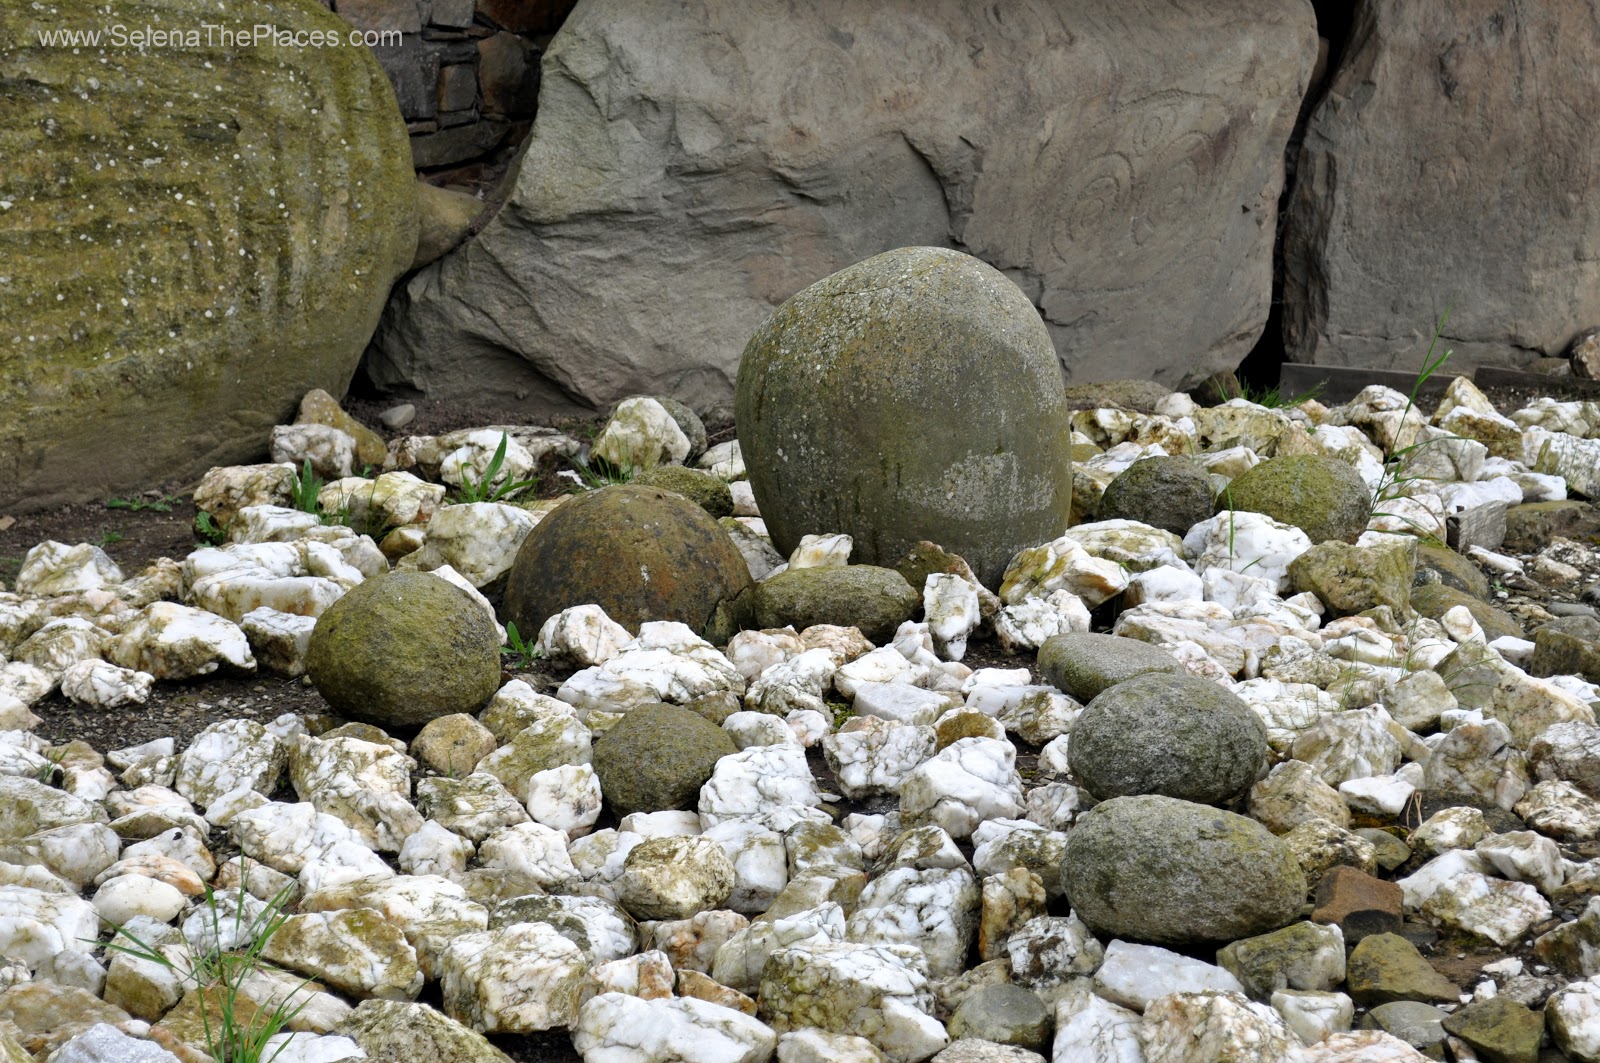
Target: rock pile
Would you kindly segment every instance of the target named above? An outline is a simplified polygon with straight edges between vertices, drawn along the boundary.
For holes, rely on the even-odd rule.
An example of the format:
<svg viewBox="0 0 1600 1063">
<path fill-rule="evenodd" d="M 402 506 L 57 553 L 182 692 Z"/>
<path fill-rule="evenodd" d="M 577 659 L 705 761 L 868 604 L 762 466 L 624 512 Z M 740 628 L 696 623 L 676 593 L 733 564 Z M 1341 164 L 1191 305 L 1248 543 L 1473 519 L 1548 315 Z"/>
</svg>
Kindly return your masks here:
<svg viewBox="0 0 1600 1063">
<path fill-rule="evenodd" d="M 1568 1060 L 1600 1060 L 1599 733 L 1589 607 L 1512 598 L 1515 587 L 1574 593 L 1594 551 L 1559 532 L 1588 509 L 1567 499 L 1600 458 L 1600 407 L 1542 400 L 1503 418 L 1463 379 L 1430 417 L 1381 388 L 1340 407 L 1199 406 L 1170 394 L 1152 415 L 1099 406 L 1072 414 L 1078 493 L 1093 503 L 1135 462 L 1182 452 L 1207 476 L 1222 507 L 1177 530 L 1108 515 L 1015 550 L 991 593 L 957 555 L 922 542 L 888 567 L 852 564 L 853 537 L 818 528 L 783 558 L 764 535 L 736 443 L 709 448 L 697 464 L 729 485 L 736 515 L 694 525 L 736 554 L 757 623 L 727 634 L 588 601 L 555 601 L 531 635 L 559 682 L 477 675 L 463 662 L 493 658 L 500 588 L 514 601 L 530 534 L 606 498 L 661 489 L 605 487 L 563 504 L 449 500 L 514 478 L 567 440 L 526 426 L 392 441 L 379 474 L 328 483 L 322 505 L 379 537 L 289 507 L 298 481 L 292 464 L 215 469 L 199 493 L 228 539 L 129 577 L 92 545 L 39 544 L 0 604 L 0 1059 L 197 1061 L 219 1001 L 190 974 L 209 950 L 266 941 L 239 993 L 256 1010 L 297 1007 L 280 1061 L 392 1058 L 498 1062 L 497 1035 L 562 1029 L 589 1061 L 713 1058 L 737 1060 L 1240 1059 L 1334 1061 L 1537 1058 L 1546 1037 Z M 137 705 L 157 681 L 306 666 L 338 715 L 216 721 L 182 749 L 170 739 L 117 750 L 47 745 L 30 710 L 56 691 L 90 708 Z M 1265 474 L 1299 454 L 1344 464 L 1377 499 L 1357 533 L 1295 513 L 1307 478 Z M 689 435 L 673 419 L 626 417 L 639 456 L 670 454 Z M 416 635 L 398 608 L 422 601 L 441 629 L 435 645 L 395 649 Z M 1258 468 L 1256 509 L 1228 508 L 1228 483 Z M 1431 936 L 1491 964 L 1434 964 Z M 345 613 L 368 622 L 361 654 L 340 642 Z M 333 436 L 283 436 L 297 465 Z M 1484 539 L 1479 512 L 1502 510 L 1508 542 Z M 630 564 L 615 563 L 611 589 L 642 586 Z M 423 675 L 404 666 L 423 652 L 440 655 Z"/>
</svg>

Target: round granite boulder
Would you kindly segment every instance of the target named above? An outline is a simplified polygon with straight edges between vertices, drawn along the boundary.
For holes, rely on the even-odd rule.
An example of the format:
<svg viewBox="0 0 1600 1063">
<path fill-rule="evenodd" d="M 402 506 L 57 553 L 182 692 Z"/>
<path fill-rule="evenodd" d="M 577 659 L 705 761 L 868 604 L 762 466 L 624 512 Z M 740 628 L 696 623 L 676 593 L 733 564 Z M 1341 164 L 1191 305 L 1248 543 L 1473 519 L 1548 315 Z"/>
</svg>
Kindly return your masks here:
<svg viewBox="0 0 1600 1063">
<path fill-rule="evenodd" d="M 1187 457 L 1157 456 L 1136 461 L 1106 486 L 1099 505 L 1098 520 L 1129 519 L 1183 536 L 1194 525 L 1211 517 L 1215 511 L 1214 490 L 1209 474 L 1193 459 Z"/>
<path fill-rule="evenodd" d="M 1333 539 L 1353 543 L 1366 528 L 1372 512 L 1372 492 L 1353 465 L 1338 458 L 1324 455 L 1296 454 L 1269 459 L 1235 477 L 1217 503 L 1223 508 L 1261 513 L 1304 530 L 1313 544 Z"/>
<path fill-rule="evenodd" d="M 693 807 L 703 784 L 709 780 L 720 757 L 737 752 L 737 746 L 723 729 L 690 709 L 664 704 L 634 707 L 594 742 L 591 761 L 607 803 L 619 817 L 634 812 L 649 812 Z"/>
<path fill-rule="evenodd" d="M 889 642 L 900 624 L 911 618 L 921 601 L 920 596 L 897 570 L 869 565 L 789 569 L 758 584 L 754 596 L 754 621 L 757 628 L 781 628 L 792 625 L 798 632 L 817 623 L 858 628 L 869 641 L 879 645 Z"/>
<path fill-rule="evenodd" d="M 921 540 L 933 541 L 966 559 L 985 586 L 996 587 L 1007 563 L 1020 549 L 1056 538 L 1068 521 L 1071 499 L 1070 429 L 1061 366 L 1037 310 L 1012 280 L 976 258 L 944 248 L 907 247 L 877 255 L 814 283 L 782 304 L 755 333 L 744 351 L 737 378 L 734 415 L 753 491 L 778 552 L 788 556 L 805 534 L 850 533 L 856 559 L 867 564 L 892 565 Z"/>
<path fill-rule="evenodd" d="M 457 713 L 475 713 L 498 688 L 500 677 L 500 641 L 493 618 L 471 595 L 442 578 L 426 573 L 397 571 L 362 582 L 338 600 L 317 619 L 305 661 L 308 677 L 336 714 L 386 728 L 420 726 L 436 718 Z"/>
<path fill-rule="evenodd" d="M 634 632 L 646 621 L 677 621 L 718 642 L 732 635 L 751 580 L 746 562 L 727 535 L 704 509 L 678 493 L 629 484 L 606 487 L 575 496 L 555 509 L 532 529 L 520 548 L 509 573 L 504 606 L 505 617 L 525 633 L 538 632 L 546 619 L 568 607 L 599 604 L 613 620 Z"/>
<path fill-rule="evenodd" d="M 1293 852 L 1257 821 L 1212 807 L 1157 795 L 1112 798 L 1080 817 L 1067 837 L 1061 872 L 1071 909 L 1103 940 L 1116 938 L 1160 944 L 1204 944 L 1228 942 L 1278 929 L 1298 917 L 1308 887 Z"/>
<path fill-rule="evenodd" d="M 1137 676 L 1155 672 L 1184 674 L 1183 666 L 1170 653 L 1146 642 L 1120 636 L 1086 632 L 1072 632 L 1051 637 L 1041 646 L 1037 656 L 1037 666 L 1045 681 L 1082 703 L 1089 703 L 1105 690 Z"/>
<path fill-rule="evenodd" d="M 1265 727 L 1254 711 L 1237 696 L 1212 681 L 1185 675 L 1154 673 L 1138 676 L 1105 690 L 1091 701 L 1074 724 L 1068 759 L 1074 776 L 1098 800 L 1144 794 L 1157 794 L 1205 804 L 1224 804 L 1249 789 L 1266 763 L 1268 749 Z"/>
<path fill-rule="evenodd" d="M 697 504 L 714 518 L 733 515 L 734 505 L 731 490 L 727 483 L 709 473 L 679 465 L 657 465 L 631 480 L 634 485 L 656 488 L 681 495 Z"/>
</svg>

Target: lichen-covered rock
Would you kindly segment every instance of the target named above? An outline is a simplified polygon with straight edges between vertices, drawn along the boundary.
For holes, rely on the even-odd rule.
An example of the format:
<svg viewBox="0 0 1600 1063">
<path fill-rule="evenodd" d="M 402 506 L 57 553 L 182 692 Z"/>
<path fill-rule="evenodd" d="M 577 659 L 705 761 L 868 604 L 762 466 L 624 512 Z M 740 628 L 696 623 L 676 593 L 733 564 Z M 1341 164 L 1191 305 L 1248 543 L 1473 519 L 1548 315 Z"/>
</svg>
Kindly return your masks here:
<svg viewBox="0 0 1600 1063">
<path fill-rule="evenodd" d="M 645 622 L 666 620 L 684 623 L 698 634 L 721 632 L 723 642 L 736 628 L 742 594 L 750 584 L 749 570 L 736 547 L 708 513 L 682 496 L 653 488 L 623 485 L 586 492 L 563 503 L 542 520 L 521 546 L 508 578 L 505 613 L 524 632 L 539 632 L 546 619 L 573 605 L 597 604 L 616 622 L 633 631 Z"/>
<path fill-rule="evenodd" d="M 678 837 L 650 838 L 628 853 L 621 876 L 616 883 L 619 902 L 635 917 L 643 919 L 681 919 L 722 905 L 732 891 L 735 881 L 734 866 L 720 846 L 705 837 Z"/>
<path fill-rule="evenodd" d="M 726 482 L 711 474 L 679 465 L 661 465 L 636 476 L 632 482 L 641 486 L 652 487 L 681 495 L 698 505 L 715 519 L 735 514 L 735 503 L 732 491 Z"/>
<path fill-rule="evenodd" d="M 365 582 L 342 598 L 318 619 L 307 658 L 307 673 L 332 708 L 340 714 L 382 726 L 423 724 L 438 716 L 476 711 L 499 686 L 499 643 L 493 621 L 465 591 L 425 573 L 397 572 Z"/>
<path fill-rule="evenodd" d="M 918 594 L 896 570 L 865 565 L 792 569 L 757 584 L 753 601 L 755 623 L 763 628 L 791 626 L 799 630 L 819 624 L 858 628 L 870 641 L 881 644 L 890 641 L 899 625 L 910 618 L 920 602 Z"/>
<path fill-rule="evenodd" d="M 1289 567 L 1291 586 L 1297 592 L 1311 592 L 1327 608 L 1329 618 L 1352 615 L 1385 605 L 1401 616 L 1409 611 L 1410 595 L 1415 573 L 1414 539 L 1408 536 L 1385 536 L 1385 542 L 1364 546 L 1331 540 L 1319 542 L 1294 560 Z"/>
<path fill-rule="evenodd" d="M 423 819 L 410 803 L 410 775 L 417 762 L 387 744 L 332 734 L 323 740 L 297 734 L 290 748 L 290 777 L 298 795 L 322 812 L 335 815 L 353 828 L 366 844 L 382 852 L 398 852 L 406 837 L 420 827 Z"/>
<path fill-rule="evenodd" d="M 571 1025 L 577 1013 L 578 993 L 589 964 L 581 950 L 547 923 L 528 922 L 459 936 L 447 947 L 441 961 L 441 990 L 446 1014 L 484 1033 L 526 1033 Z"/>
<path fill-rule="evenodd" d="M 721 758 L 738 751 L 728 733 L 691 710 L 662 704 L 642 706 L 631 710 L 594 743 L 593 764 L 605 799 L 619 815 L 691 807 Z"/>
<path fill-rule="evenodd" d="M 6 65 L 41 94 L 16 101 L 19 123 L 53 127 L 48 146 L 27 137 L 8 138 L 7 223 L 3 242 L 13 290 L 40 293 L 7 309 L 11 329 L 21 338 L 0 381 L 0 403 L 31 412 L 0 441 L 0 500 L 39 506 L 106 496 L 167 479 L 194 480 L 209 467 L 258 453 L 270 427 L 313 385 L 340 392 L 349 380 L 395 278 L 409 266 L 416 244 L 414 177 L 405 130 L 384 72 L 366 48 L 240 50 L 201 31 L 188 63 L 158 87 L 140 67 L 144 46 L 135 39 L 75 51 L 37 43 L 38 17 L 9 7 L 0 19 Z M 291 39 L 343 39 L 350 27 L 321 9 L 253 0 L 234 12 L 245 25 L 272 24 Z M 155 151 L 165 166 L 58 169 L 58 160 Z M 197 26 L 209 7 L 184 0 L 163 0 L 149 17 L 168 26 Z M 124 239 L 89 243 L 60 237 L 115 215 L 124 225 Z M 72 12 L 51 25 L 69 32 L 101 28 L 85 13 Z M 208 233 L 204 283 L 196 284 L 194 233 Z M 293 175 L 278 167 L 285 150 L 299 161 Z M 239 351 L 264 343 L 261 358 L 239 359 Z M 210 71 L 225 65 L 235 73 L 219 84 Z M 90 100 L 70 89 L 96 81 Z M 163 121 L 148 123 L 154 98 Z"/>
<path fill-rule="evenodd" d="M 1071 493 L 1070 442 L 1058 360 L 1027 298 L 995 270 L 963 254 L 939 248 L 911 247 L 879 255 L 827 277 L 786 301 L 753 336 L 740 363 L 735 414 L 755 493 L 781 554 L 791 551 L 804 533 L 844 531 L 855 538 L 859 561 L 890 565 L 919 541 L 931 539 L 966 558 L 985 585 L 995 585 L 1005 564 L 1018 549 L 1053 536 L 1066 525 Z M 952 418 L 951 402 L 973 407 Z M 904 352 L 914 347 L 918 357 L 906 362 Z"/>
<path fill-rule="evenodd" d="M 336 1027 L 335 1032 L 355 1040 L 371 1059 L 410 1060 L 427 1060 L 433 1063 L 510 1063 L 510 1058 L 491 1044 L 479 1033 L 428 1005 L 370 998 L 362 1002 Z"/>
<path fill-rule="evenodd" d="M 1171 798 L 1151 795 L 1113 798 L 1079 817 L 1069 837 L 1061 871 L 1072 910 L 1098 934 L 1161 943 L 1229 941 L 1275 929 L 1293 919 L 1306 895 L 1306 881 L 1292 853 L 1259 824 L 1242 816 Z"/>
<path fill-rule="evenodd" d="M 779 1033 L 808 1027 L 865 1037 L 896 1063 L 915 1063 L 933 1054 L 947 1042 L 947 1033 L 932 1015 L 933 996 L 927 981 L 926 963 L 916 950 L 908 946 L 837 943 L 787 947 L 773 953 L 762 976 L 757 1012 Z"/>
<path fill-rule="evenodd" d="M 1269 1006 L 1248 1001 L 1236 993 L 1200 992 L 1172 994 L 1155 1001 L 1145 1013 L 1145 1022 L 1140 1032 L 1146 1063 L 1176 1063 L 1196 1059 L 1235 1060 L 1244 1063 L 1265 1063 L 1292 1058 L 1301 1044 Z"/>
<path fill-rule="evenodd" d="M 1213 682 L 1192 677 L 1157 673 L 1138 676 L 1101 693 L 1084 709 L 1073 728 L 1068 760 L 1077 779 L 1099 800 L 1138 794 L 1159 794 L 1205 804 L 1223 804 L 1250 787 L 1265 764 L 1267 752 L 1266 727 L 1244 702 Z"/>
<path fill-rule="evenodd" d="M 1259 512 L 1304 530 L 1313 544 L 1334 540 L 1354 542 L 1366 528 L 1373 506 L 1372 492 L 1352 464 L 1337 457 L 1306 454 L 1294 454 L 1268 459 L 1230 481 L 1222 503 L 1236 510 Z"/>
<path fill-rule="evenodd" d="M 341 911 L 289 915 L 267 941 L 261 953 L 268 960 L 316 978 L 338 990 L 360 998 L 414 999 L 424 982 L 417 954 L 400 929 L 369 908 L 360 908 Z"/>
</svg>

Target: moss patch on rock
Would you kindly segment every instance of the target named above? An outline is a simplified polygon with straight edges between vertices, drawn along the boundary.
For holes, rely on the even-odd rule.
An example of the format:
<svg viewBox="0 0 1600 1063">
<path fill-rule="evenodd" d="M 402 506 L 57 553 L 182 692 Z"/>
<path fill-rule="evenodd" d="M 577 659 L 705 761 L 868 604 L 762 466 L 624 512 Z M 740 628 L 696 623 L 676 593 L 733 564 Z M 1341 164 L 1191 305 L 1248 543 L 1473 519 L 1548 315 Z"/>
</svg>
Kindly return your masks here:
<svg viewBox="0 0 1600 1063">
<path fill-rule="evenodd" d="M 1354 542 L 1366 527 L 1372 510 L 1372 493 L 1352 464 L 1335 457 L 1299 454 L 1269 459 L 1234 478 L 1219 503 L 1224 508 L 1257 512 L 1303 529 L 1314 544 L 1329 540 Z"/>
<path fill-rule="evenodd" d="M 618 815 L 692 807 L 701 787 L 710 778 L 719 759 L 738 750 L 726 731 L 689 709 L 663 704 L 635 707 L 595 742 L 592 762 L 608 804 Z"/>
<path fill-rule="evenodd" d="M 922 599 L 897 570 L 868 565 L 852 565 L 843 567 L 790 569 L 757 585 L 754 597 L 755 624 L 760 628 L 780 628 L 792 625 L 797 631 L 818 624 L 858 627 L 866 638 L 879 645 L 889 642 L 898 626 L 911 617 Z"/>
</svg>

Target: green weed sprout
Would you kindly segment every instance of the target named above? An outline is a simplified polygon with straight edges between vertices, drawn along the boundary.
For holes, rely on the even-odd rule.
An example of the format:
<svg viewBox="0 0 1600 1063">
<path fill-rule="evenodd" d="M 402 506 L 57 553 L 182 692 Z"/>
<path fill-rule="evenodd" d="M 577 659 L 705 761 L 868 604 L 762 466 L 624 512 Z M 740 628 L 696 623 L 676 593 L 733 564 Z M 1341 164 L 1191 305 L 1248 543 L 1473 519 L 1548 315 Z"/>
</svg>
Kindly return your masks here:
<svg viewBox="0 0 1600 1063">
<path fill-rule="evenodd" d="M 457 503 L 498 502 L 533 485 L 535 481 L 529 480 L 512 482 L 509 478 L 497 487 L 494 482 L 499 475 L 504 464 L 508 447 L 508 435 L 502 431 L 499 443 L 482 476 L 476 480 L 466 471 L 462 470 L 462 484 L 454 498 Z"/>
</svg>

